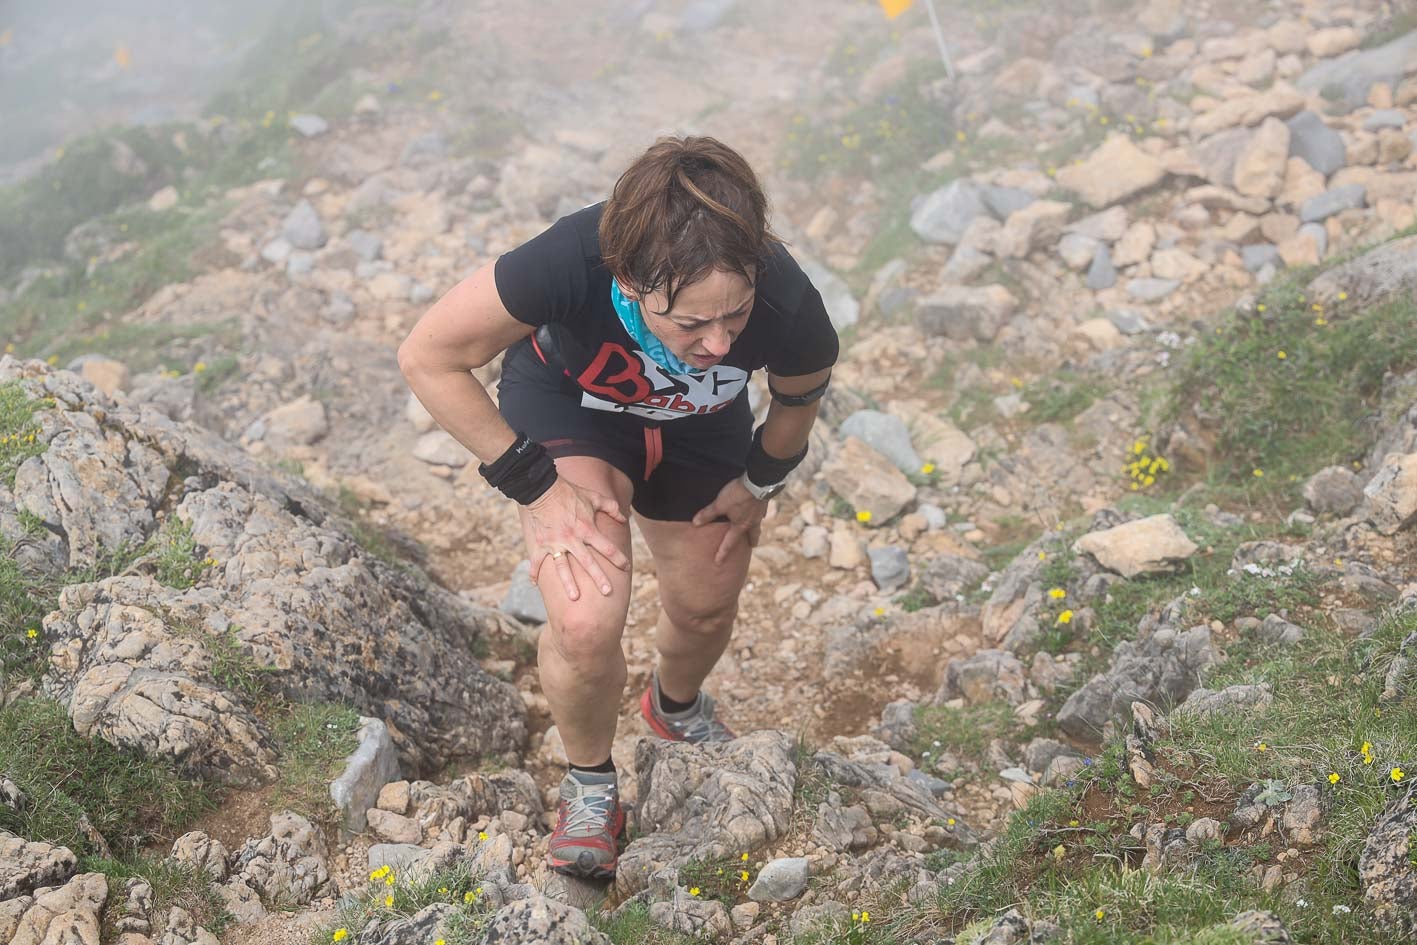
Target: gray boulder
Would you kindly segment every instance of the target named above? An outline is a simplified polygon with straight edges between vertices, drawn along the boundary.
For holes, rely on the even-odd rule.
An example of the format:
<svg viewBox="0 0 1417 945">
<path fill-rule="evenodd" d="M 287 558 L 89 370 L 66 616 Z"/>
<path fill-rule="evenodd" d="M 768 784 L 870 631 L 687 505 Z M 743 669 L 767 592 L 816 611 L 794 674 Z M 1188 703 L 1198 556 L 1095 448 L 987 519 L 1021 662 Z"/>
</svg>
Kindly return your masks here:
<svg viewBox="0 0 1417 945">
<path fill-rule="evenodd" d="M 931 557 L 920 571 L 918 576 L 920 585 L 934 603 L 949 600 L 978 586 L 989 575 L 989 568 L 982 562 L 956 555 L 942 554 Z"/>
<path fill-rule="evenodd" d="M 1356 308 L 1380 304 L 1389 299 L 1402 299 L 1417 296 L 1417 234 L 1386 243 L 1352 260 L 1333 267 L 1309 283 L 1308 291 L 1312 297 L 1326 305 L 1343 302 Z M 1347 298 L 1340 300 L 1340 292 Z"/>
<path fill-rule="evenodd" d="M 1087 288 L 1094 291 L 1100 291 L 1114 287 L 1118 279 L 1118 275 L 1112 260 L 1110 247 L 1105 245 L 1099 245 L 1088 268 L 1085 283 Z"/>
<path fill-rule="evenodd" d="M 798 897 L 806 890 L 809 873 L 807 858 L 795 857 L 771 860 L 761 871 L 748 892 L 749 899 L 759 902 L 786 902 Z"/>
<path fill-rule="evenodd" d="M 1002 285 L 972 287 L 948 285 L 931 295 L 918 301 L 916 318 L 917 324 L 928 335 L 942 335 L 952 340 L 962 341 L 971 339 L 982 342 L 990 342 L 1018 310 L 1018 300 Z"/>
<path fill-rule="evenodd" d="M 1327 177 L 1346 166 L 1346 150 L 1342 136 L 1326 124 L 1320 116 L 1308 109 L 1298 113 L 1286 122 L 1290 132 L 1289 156 L 1303 159 L 1315 170 Z"/>
<path fill-rule="evenodd" d="M 615 882 L 617 893 L 625 899 L 648 887 L 650 878 L 663 867 L 680 867 L 692 860 L 735 857 L 761 848 L 785 836 L 790 824 L 797 773 L 794 738 L 783 732 L 758 731 L 724 744 L 699 745 L 644 739 L 637 745 L 635 767 L 638 773 L 639 837 L 630 843 L 620 858 Z"/>
<path fill-rule="evenodd" d="M 1255 708 L 1262 710 L 1273 702 L 1272 688 L 1267 682 L 1256 685 L 1233 685 L 1218 691 L 1201 688 L 1192 691 L 1174 711 L 1173 716 L 1188 716 L 1203 717 L 1218 713 Z"/>
<path fill-rule="evenodd" d="M 282 221 L 282 236 L 294 248 L 304 250 L 315 250 L 324 246 L 328 238 L 322 221 L 318 213 L 308 200 L 301 200 Z"/>
<path fill-rule="evenodd" d="M 1369 834 L 1360 857 L 1358 871 L 1364 898 L 1380 928 L 1398 940 L 1409 940 L 1417 935 L 1417 865 L 1413 861 L 1413 837 L 1417 835 L 1417 794 L 1411 788 L 1393 800 L 1378 819 Z"/>
<path fill-rule="evenodd" d="M 538 586 L 532 583 L 530 577 L 530 562 L 525 559 L 518 563 L 512 574 L 510 585 L 500 604 L 500 609 L 505 613 L 519 620 L 537 624 L 544 623 L 549 619 L 544 600 Z"/>
<path fill-rule="evenodd" d="M 341 811 L 345 827 L 355 833 L 362 832 L 367 824 L 367 811 L 376 804 L 380 791 L 386 783 L 400 779 L 397 752 L 386 725 L 378 719 L 361 716 L 358 749 L 347 759 L 344 772 L 329 785 L 330 795 L 337 809 Z"/>
<path fill-rule="evenodd" d="M 913 447 L 909 430 L 901 419 L 890 414 L 874 410 L 860 410 L 848 417 L 838 428 L 842 436 L 855 436 L 888 459 L 902 472 L 908 475 L 918 474 L 924 462 Z"/>
<path fill-rule="evenodd" d="M 1069 697 L 1056 718 L 1060 728 L 1074 738 L 1097 740 L 1108 722 L 1125 718 L 1131 702 L 1135 701 L 1166 708 L 1181 702 L 1202 682 L 1205 671 L 1219 659 L 1207 626 L 1198 626 L 1185 631 L 1163 625 L 1133 641 L 1125 641 L 1118 645 L 1108 671 L 1095 676 Z"/>
<path fill-rule="evenodd" d="M 1126 284 L 1125 288 L 1129 296 L 1138 301 L 1145 302 L 1155 302 L 1163 299 L 1175 291 L 1181 284 L 1178 280 L 1149 277 L 1131 279 Z"/>
<path fill-rule="evenodd" d="M 486 945 L 494 943 L 509 945 L 534 942 L 540 945 L 610 945 L 610 939 L 591 925 L 584 912 L 574 907 L 535 893 L 527 898 L 514 901 L 498 910 L 486 927 L 481 941 Z M 431 941 L 429 936 L 416 940 L 421 943 Z"/>
<path fill-rule="evenodd" d="M 962 698 L 971 705 L 997 701 L 1003 701 L 1015 707 L 1033 695 L 1026 667 L 1014 654 L 1002 650 L 986 649 L 965 658 L 952 659 L 946 666 L 944 683 L 936 696 L 937 704 L 955 698 Z"/>
<path fill-rule="evenodd" d="M 893 545 L 868 550 L 872 579 L 878 589 L 884 592 L 889 592 L 897 589 L 908 583 L 910 575 L 910 565 L 908 553 L 902 548 Z"/>
<path fill-rule="evenodd" d="M 63 885 L 73 876 L 77 867 L 77 858 L 69 848 L 39 841 L 30 841 L 0 830 L 0 902 L 31 894 L 38 889 Z"/>
<path fill-rule="evenodd" d="M 122 546 L 139 547 L 156 532 L 155 511 L 164 503 L 192 535 L 194 586 L 176 590 L 140 573 L 153 569 L 152 559 L 129 574 L 65 587 L 45 625 L 53 655 L 42 683 L 44 691 L 64 705 L 79 732 L 147 753 L 168 757 L 209 776 L 239 784 L 257 784 L 274 776 L 274 752 L 264 725 L 216 670 L 218 654 L 231 653 L 263 670 L 262 679 L 275 690 L 302 698 L 344 703 L 387 720 L 404 764 L 413 772 L 453 757 L 516 750 L 525 738 L 525 709 L 515 689 L 486 675 L 470 653 L 474 640 L 506 620 L 431 584 L 414 568 L 394 568 L 361 549 L 352 532 L 302 480 L 267 468 L 210 432 L 174 422 L 155 408 L 96 402 L 94 389 L 69 372 L 51 372 L 41 363 L 2 359 L 0 383 L 17 382 L 34 401 L 51 396 L 56 405 L 35 411 L 44 451 L 24 462 L 17 476 L 13 501 L 63 541 L 65 567 L 81 569 Z"/>
<path fill-rule="evenodd" d="M 1366 197 L 1366 188 L 1361 184 L 1347 184 L 1326 191 L 1303 202 L 1300 207 L 1300 219 L 1306 223 L 1318 223 L 1345 210 L 1363 208 Z"/>
<path fill-rule="evenodd" d="M 1337 57 L 1320 61 L 1296 80 L 1295 85 L 1303 92 L 1335 96 L 1352 108 L 1359 108 L 1366 104 L 1372 85 L 1384 82 L 1395 89 L 1410 68 L 1411 63 L 1417 60 L 1417 31 L 1412 31 L 1381 46 L 1365 50 L 1355 50 Z"/>
<path fill-rule="evenodd" d="M 910 221 L 911 228 L 922 240 L 934 243 L 958 244 L 968 226 L 976 217 L 988 216 L 990 212 L 979 186 L 968 180 L 956 180 L 926 196 L 912 214 Z"/>
</svg>

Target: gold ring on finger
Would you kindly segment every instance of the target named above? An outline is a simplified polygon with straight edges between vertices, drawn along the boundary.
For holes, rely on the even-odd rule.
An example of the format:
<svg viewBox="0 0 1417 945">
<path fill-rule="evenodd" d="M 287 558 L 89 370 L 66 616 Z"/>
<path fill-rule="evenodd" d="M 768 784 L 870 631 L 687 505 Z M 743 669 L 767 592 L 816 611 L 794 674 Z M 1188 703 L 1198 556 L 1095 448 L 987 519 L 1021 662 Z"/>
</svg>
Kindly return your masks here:
<svg viewBox="0 0 1417 945">
<path fill-rule="evenodd" d="M 556 551 L 551 554 L 552 559 L 560 559 L 564 555 L 564 551 Z"/>
</svg>

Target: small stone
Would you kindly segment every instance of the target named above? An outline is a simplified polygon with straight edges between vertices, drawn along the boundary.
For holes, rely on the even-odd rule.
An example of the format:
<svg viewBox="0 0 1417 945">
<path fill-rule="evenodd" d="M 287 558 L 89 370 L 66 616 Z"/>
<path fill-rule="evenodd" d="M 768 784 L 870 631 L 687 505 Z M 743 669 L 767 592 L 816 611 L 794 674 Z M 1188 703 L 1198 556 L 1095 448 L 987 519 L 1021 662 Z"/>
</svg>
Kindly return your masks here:
<svg viewBox="0 0 1417 945">
<path fill-rule="evenodd" d="M 1165 573 L 1176 570 L 1182 562 L 1199 550 L 1169 514 L 1161 514 L 1086 534 L 1073 544 L 1074 552 L 1092 555 L 1104 567 L 1130 579 L 1140 574 Z"/>
<path fill-rule="evenodd" d="M 177 190 L 173 185 L 168 185 L 155 192 L 149 199 L 147 205 L 150 212 L 160 213 L 173 208 L 179 201 L 179 195 Z"/>
<path fill-rule="evenodd" d="M 408 781 L 401 780 L 387 783 L 380 789 L 375 806 L 382 810 L 406 816 L 410 802 L 410 785 Z"/>
<path fill-rule="evenodd" d="M 458 468 L 465 467 L 473 455 L 453 437 L 444 430 L 435 430 L 420 436 L 412 452 L 414 457 L 428 464 Z"/>
<path fill-rule="evenodd" d="M 282 223 L 282 235 L 295 249 L 314 250 L 324 247 L 327 237 L 323 224 L 317 212 L 309 201 L 302 199 L 290 212 Z"/>
<path fill-rule="evenodd" d="M 1362 43 L 1362 36 L 1353 27 L 1335 27 L 1337 28 L 1321 29 L 1310 33 L 1306 41 L 1309 52 L 1317 58 L 1332 58 L 1357 48 Z"/>
<path fill-rule="evenodd" d="M 1155 302 L 1163 299 L 1175 291 L 1181 284 L 1178 280 L 1157 278 L 1139 278 L 1130 280 L 1126 283 L 1126 291 L 1135 300 L 1145 302 Z"/>
<path fill-rule="evenodd" d="M 1107 246 L 1102 245 L 1097 248 L 1085 280 L 1087 288 L 1094 291 L 1102 291 L 1114 287 L 1118 277 L 1117 272 L 1112 260 L 1110 251 Z"/>
<path fill-rule="evenodd" d="M 910 576 L 909 558 L 905 550 L 896 546 L 887 546 L 882 548 L 873 548 L 868 551 L 872 578 L 878 589 L 885 593 L 898 589 L 908 583 Z"/>
<path fill-rule="evenodd" d="M 510 585 L 499 606 L 503 612 L 521 621 L 536 624 L 545 623 L 549 618 L 543 597 L 538 586 L 532 583 L 530 577 L 530 561 L 522 560 L 516 566 L 511 577 Z"/>
<path fill-rule="evenodd" d="M 320 116 L 307 113 L 299 113 L 291 116 L 288 124 L 305 138 L 316 137 L 325 133 L 329 130 L 329 123 Z"/>
<path fill-rule="evenodd" d="M 367 818 L 370 829 L 377 835 L 393 843 L 419 844 L 423 838 L 422 830 L 417 821 L 405 816 L 373 807 L 367 813 Z"/>
<path fill-rule="evenodd" d="M 799 857 L 773 860 L 763 867 L 748 893 L 749 898 L 755 902 L 787 902 L 800 896 L 806 889 L 809 873 L 808 859 Z"/>
<path fill-rule="evenodd" d="M 1300 219 L 1306 223 L 1323 221 L 1345 210 L 1364 207 L 1367 189 L 1361 184 L 1349 184 L 1331 189 L 1305 202 L 1300 209 Z"/>
<path fill-rule="evenodd" d="M 865 556 L 862 551 L 860 542 L 844 523 L 837 526 L 831 536 L 831 544 L 828 562 L 831 567 L 850 571 L 859 569 L 865 562 Z"/>
<path fill-rule="evenodd" d="M 801 543 L 800 547 L 802 556 L 808 560 L 826 557 L 830 549 L 830 534 L 826 528 L 818 525 L 812 525 L 804 528 L 801 538 Z"/>
<path fill-rule="evenodd" d="M 1302 494 L 1311 509 L 1318 513 L 1340 516 L 1347 514 L 1360 505 L 1363 500 L 1362 486 L 1357 476 L 1345 466 L 1329 466 L 1313 475 L 1303 486 Z"/>
</svg>

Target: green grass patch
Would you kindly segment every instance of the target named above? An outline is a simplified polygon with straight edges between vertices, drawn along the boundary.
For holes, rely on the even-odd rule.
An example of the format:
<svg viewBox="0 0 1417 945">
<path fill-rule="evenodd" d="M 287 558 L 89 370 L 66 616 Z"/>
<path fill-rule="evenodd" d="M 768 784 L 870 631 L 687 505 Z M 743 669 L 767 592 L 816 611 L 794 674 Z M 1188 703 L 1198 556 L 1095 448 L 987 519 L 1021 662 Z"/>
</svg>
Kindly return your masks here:
<svg viewBox="0 0 1417 945">
<path fill-rule="evenodd" d="M 328 783 L 342 772 L 344 761 L 358 748 L 359 713 L 350 707 L 319 703 L 296 703 L 283 710 L 271 725 L 281 756 L 280 775 L 273 800 L 276 807 L 295 811 L 310 819 L 329 824 L 337 821 L 338 816 L 328 792 Z"/>
<path fill-rule="evenodd" d="M 684 887 L 695 898 L 719 900 L 730 908 L 744 900 L 753 876 L 745 853 L 737 856 L 725 856 L 699 860 L 692 860 L 679 868 L 679 885 Z"/>
<path fill-rule="evenodd" d="M 1025 417 L 1028 421 L 1036 423 L 1069 423 L 1110 391 L 1110 386 L 1094 377 L 1064 370 L 1051 377 L 1035 382 L 1024 391 L 1024 398 L 1031 406 Z"/>
<path fill-rule="evenodd" d="M 699 940 L 687 935 L 669 930 L 652 922 L 647 903 L 636 902 L 612 914 L 590 913 L 589 917 L 593 926 L 610 938 L 615 945 L 691 945 Z"/>
<path fill-rule="evenodd" d="M 917 707 L 915 714 L 916 734 L 910 746 L 910 754 L 916 758 L 933 758 L 946 751 L 964 758 L 982 758 L 990 742 L 997 738 L 1007 738 L 1021 730 L 1021 723 L 1007 704 L 992 702 L 955 708 L 943 705 L 924 705 Z"/>
<path fill-rule="evenodd" d="M 155 535 L 149 540 L 146 550 L 155 556 L 156 579 L 166 586 L 180 590 L 190 589 L 199 581 L 205 572 L 216 565 L 215 559 L 208 557 L 201 559 L 197 557 L 199 550 L 192 534 L 190 525 L 171 514 Z"/>
<path fill-rule="evenodd" d="M 446 945 L 471 945 L 480 941 L 492 913 L 486 902 L 479 876 L 471 871 L 466 862 L 416 878 L 401 875 L 386 867 L 372 872 L 365 887 L 344 895 L 333 923 L 313 931 L 309 940 L 312 945 L 332 945 L 341 941 L 349 945 L 359 941 L 364 930 L 376 919 L 387 920 L 410 916 L 435 903 L 446 903 L 454 908 L 441 933 Z"/>
<path fill-rule="evenodd" d="M 10 774 L 31 801 L 22 812 L 0 805 L 0 826 L 25 838 L 62 844 L 80 855 L 100 852 L 77 826 L 81 815 L 85 815 L 117 855 L 130 855 L 146 844 L 173 838 L 199 815 L 215 808 L 215 788 L 180 776 L 169 764 L 77 734 L 63 708 L 51 699 L 24 698 L 0 709 L 0 769 Z"/>
<path fill-rule="evenodd" d="M 1254 314 L 1226 316 L 1214 332 L 1202 336 L 1180 362 L 1170 400 L 1170 417 L 1194 414 L 1215 440 L 1211 473 L 1218 480 L 1292 498 L 1302 480 L 1324 466 L 1360 459 L 1373 438 L 1372 421 L 1385 377 L 1417 367 L 1417 300 L 1401 299 L 1362 311 L 1341 302 L 1327 310 L 1316 309 L 1299 284 L 1306 276 L 1298 275 L 1264 293 Z"/>
<path fill-rule="evenodd" d="M 174 906 L 181 907 L 192 915 L 198 925 L 219 936 L 234 924 L 234 918 L 212 886 L 212 878 L 202 871 L 170 859 L 141 854 L 123 858 L 84 857 L 80 864 L 80 872 L 98 872 L 105 875 L 109 892 L 109 899 L 104 917 L 104 941 L 116 940 L 118 933 L 115 925 L 125 901 L 125 884 L 129 879 L 138 878 L 145 880 L 152 888 L 152 911 L 154 915 L 165 913 Z"/>
</svg>

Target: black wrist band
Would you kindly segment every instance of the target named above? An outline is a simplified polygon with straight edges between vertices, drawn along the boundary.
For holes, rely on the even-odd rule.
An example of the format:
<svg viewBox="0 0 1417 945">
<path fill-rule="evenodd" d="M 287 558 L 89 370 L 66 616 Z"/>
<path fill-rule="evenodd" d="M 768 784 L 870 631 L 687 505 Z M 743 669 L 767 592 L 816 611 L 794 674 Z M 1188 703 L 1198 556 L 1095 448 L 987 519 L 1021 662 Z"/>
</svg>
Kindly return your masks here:
<svg viewBox="0 0 1417 945">
<path fill-rule="evenodd" d="M 746 463 L 746 473 L 749 480 L 756 486 L 763 488 L 782 482 L 804 459 L 809 448 L 805 445 L 800 452 L 791 458 L 781 459 L 768 454 L 762 444 L 763 426 L 759 426 L 755 432 Z"/>
<path fill-rule="evenodd" d="M 480 464 L 479 471 L 488 482 L 509 498 L 523 505 L 528 505 L 540 498 L 554 483 L 557 477 L 555 464 L 542 445 L 533 441 L 525 433 L 518 433 L 518 440 L 491 464 Z"/>
</svg>

